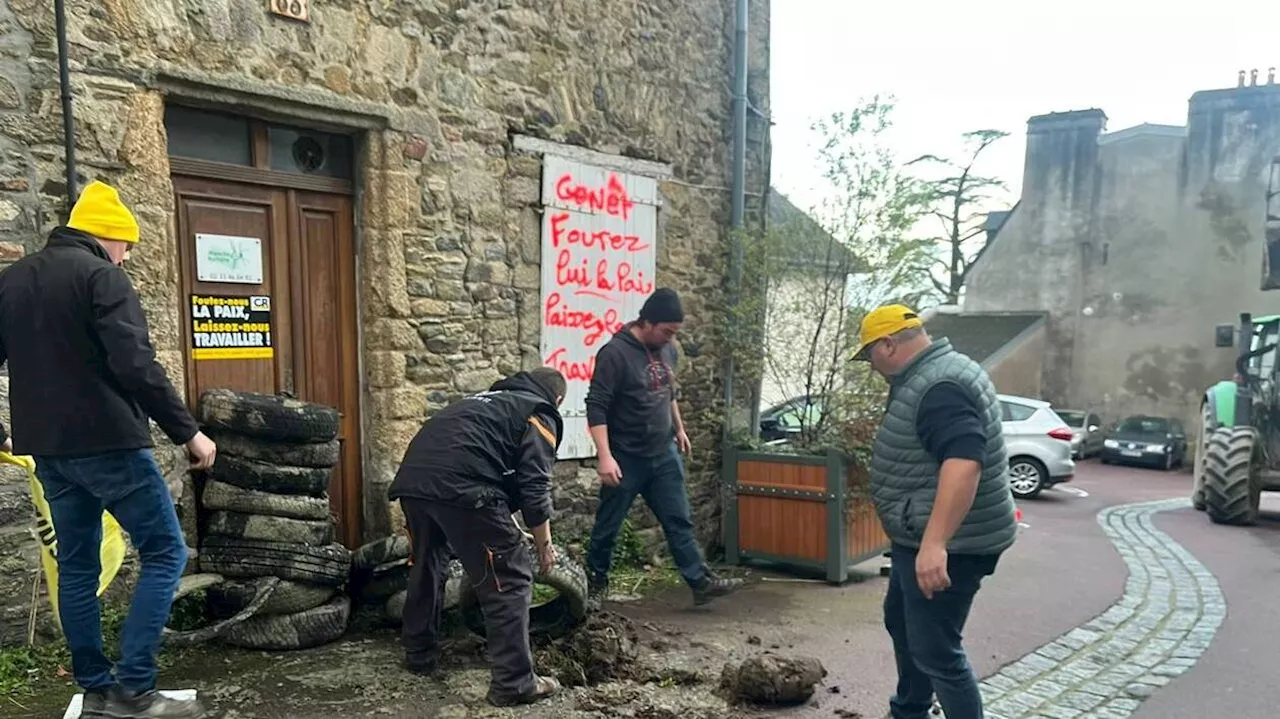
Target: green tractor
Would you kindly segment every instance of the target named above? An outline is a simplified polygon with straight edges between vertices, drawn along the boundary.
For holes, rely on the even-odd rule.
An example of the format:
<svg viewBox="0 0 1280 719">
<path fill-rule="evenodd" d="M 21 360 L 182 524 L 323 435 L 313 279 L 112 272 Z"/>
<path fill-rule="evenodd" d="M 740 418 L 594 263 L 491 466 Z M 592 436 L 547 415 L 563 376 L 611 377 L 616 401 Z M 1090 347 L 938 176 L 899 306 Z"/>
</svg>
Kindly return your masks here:
<svg viewBox="0 0 1280 719">
<path fill-rule="evenodd" d="M 1241 313 L 1238 328 L 1220 324 L 1215 331 L 1215 347 L 1238 347 L 1234 380 L 1219 382 L 1207 391 L 1201 405 L 1201 425 L 1195 453 L 1193 505 L 1207 512 L 1213 523 L 1248 526 L 1257 522 L 1262 491 L 1280 491 L 1280 373 L 1277 366 L 1277 345 L 1280 341 L 1280 315 L 1256 317 Z M 1263 268 L 1260 290 L 1280 290 L 1280 155 L 1271 161 L 1266 199 Z"/>
<path fill-rule="evenodd" d="M 1193 503 L 1196 509 L 1206 511 L 1213 523 L 1250 526 L 1257 521 L 1261 491 L 1280 491 L 1280 378 L 1277 374 L 1277 344 L 1280 339 L 1280 314 L 1255 318 L 1246 313 L 1240 315 L 1236 378 L 1219 382 L 1209 389 L 1202 400 L 1200 431 L 1195 451 Z M 1221 324 L 1216 330 L 1215 345 L 1219 347 L 1236 346 L 1236 327 Z"/>
</svg>

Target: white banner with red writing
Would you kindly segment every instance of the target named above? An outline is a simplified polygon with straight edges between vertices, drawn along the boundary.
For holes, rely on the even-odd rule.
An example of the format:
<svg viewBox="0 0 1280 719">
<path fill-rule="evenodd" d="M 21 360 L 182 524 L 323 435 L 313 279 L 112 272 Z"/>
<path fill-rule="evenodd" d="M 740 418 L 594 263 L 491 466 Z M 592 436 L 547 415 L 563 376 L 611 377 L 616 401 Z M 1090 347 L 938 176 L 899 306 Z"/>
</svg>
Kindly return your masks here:
<svg viewBox="0 0 1280 719">
<path fill-rule="evenodd" d="M 625 174 L 547 154 L 544 160 L 541 271 L 541 351 L 544 363 L 560 370 L 568 381 L 568 392 L 560 410 L 565 421 L 565 436 L 558 455 L 560 459 L 594 457 L 596 451 L 587 431 L 585 399 L 594 367 L 596 352 L 627 322 L 635 319 L 644 301 L 655 287 L 658 192 L 655 179 Z"/>
</svg>

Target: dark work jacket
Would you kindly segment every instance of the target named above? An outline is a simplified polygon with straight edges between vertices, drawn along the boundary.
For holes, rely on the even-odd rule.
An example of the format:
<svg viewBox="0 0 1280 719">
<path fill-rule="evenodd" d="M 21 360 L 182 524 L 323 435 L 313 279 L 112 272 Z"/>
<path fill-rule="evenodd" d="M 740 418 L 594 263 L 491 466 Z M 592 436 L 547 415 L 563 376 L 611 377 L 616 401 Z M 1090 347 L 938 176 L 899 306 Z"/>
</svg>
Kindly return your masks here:
<svg viewBox="0 0 1280 719">
<path fill-rule="evenodd" d="M 70 456 L 152 447 L 148 417 L 152 417 L 174 443 L 184 444 L 197 434 L 198 426 L 158 362 L 149 339 L 148 325 L 137 294 L 124 270 L 112 264 L 102 246 L 90 236 L 61 226 L 52 233 L 44 249 L 20 260 L 0 274 L 0 362 L 7 359 L 10 378 L 10 403 L 15 453 L 39 456 Z"/>
<path fill-rule="evenodd" d="M 505 503 L 511 513 L 520 509 L 527 527 L 537 527 L 549 519 L 552 511 L 551 476 L 564 426 L 553 396 L 523 371 L 494 384 L 488 391 L 466 397 L 440 410 L 424 424 L 411 442 L 388 493 L 391 500 L 410 498 L 469 508 Z"/>
<path fill-rule="evenodd" d="M 628 324 L 619 331 L 599 350 L 585 402 L 589 427 L 607 425 L 610 450 L 615 453 L 639 457 L 655 457 L 669 451 L 674 438 L 674 427 L 671 404 L 677 397 L 675 374 L 677 356 L 673 345 L 669 344 L 658 350 L 649 349 L 633 335 Z"/>
</svg>

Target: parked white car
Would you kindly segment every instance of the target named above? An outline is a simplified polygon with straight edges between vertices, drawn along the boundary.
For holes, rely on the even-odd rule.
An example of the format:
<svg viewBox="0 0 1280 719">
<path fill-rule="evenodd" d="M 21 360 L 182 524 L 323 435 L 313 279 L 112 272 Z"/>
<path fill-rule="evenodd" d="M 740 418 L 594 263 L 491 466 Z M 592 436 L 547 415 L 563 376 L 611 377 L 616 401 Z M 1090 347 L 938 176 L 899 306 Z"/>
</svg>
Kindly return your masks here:
<svg viewBox="0 0 1280 719">
<path fill-rule="evenodd" d="M 1009 462 L 1010 484 L 1015 497 L 1021 499 L 1036 497 L 1044 488 L 1068 481 L 1073 477 L 1075 466 L 1073 459 L 1072 431 L 1051 407 L 1050 403 L 1039 400 L 1009 395 L 999 395 L 1002 414 L 1002 425 Z"/>
</svg>

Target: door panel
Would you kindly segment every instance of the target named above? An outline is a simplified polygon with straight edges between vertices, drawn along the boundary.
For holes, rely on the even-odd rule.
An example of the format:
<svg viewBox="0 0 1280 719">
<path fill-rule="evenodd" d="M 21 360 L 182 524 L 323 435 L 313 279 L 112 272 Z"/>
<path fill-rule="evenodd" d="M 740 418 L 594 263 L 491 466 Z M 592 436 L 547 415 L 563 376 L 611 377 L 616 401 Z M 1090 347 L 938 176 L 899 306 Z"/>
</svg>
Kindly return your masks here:
<svg viewBox="0 0 1280 719">
<path fill-rule="evenodd" d="M 341 196 L 302 192 L 290 192 L 291 217 L 296 224 L 293 247 L 294 289 L 295 304 L 299 309 L 295 316 L 295 346 L 305 361 L 299 369 L 300 393 L 310 400 L 338 408 L 342 415 L 339 427 L 341 458 L 330 487 L 331 504 L 344 527 L 359 527 L 361 511 L 358 386 L 354 281 L 354 246 L 352 238 L 352 211 L 350 199 Z M 360 537 L 352 534 L 348 539 L 354 544 Z"/>
<path fill-rule="evenodd" d="M 287 233 L 287 199 L 283 192 L 260 188 L 243 188 L 225 183 L 174 178 L 181 238 L 179 258 L 183 282 L 180 302 L 187 375 L 187 398 L 190 406 L 195 408 L 202 390 L 219 387 L 272 394 L 291 389 L 287 371 L 294 362 L 288 318 L 290 314 L 288 293 L 278 290 L 288 287 L 287 261 L 280 257 L 283 246 L 277 241 Z M 272 298 L 273 357 L 269 359 L 195 359 L 192 351 L 191 298 L 193 294 L 232 297 L 268 296 Z M 258 285 L 197 281 L 195 239 L 197 233 L 254 237 L 262 239 L 263 284 Z"/>
<path fill-rule="evenodd" d="M 330 503 L 341 540 L 353 548 L 359 540 L 361 514 L 359 391 L 352 208 L 350 197 L 179 176 L 173 178 L 178 211 L 179 257 L 182 274 L 184 337 L 188 378 L 188 402 L 194 408 L 202 391 L 214 387 L 273 394 L 286 391 L 301 399 L 334 407 L 341 413 L 339 439 L 343 451 L 330 483 Z M 192 331 L 190 296 L 196 294 L 238 297 L 270 296 L 274 356 L 269 359 L 196 359 L 191 349 Z M 199 282 L 196 278 L 196 233 L 207 233 L 261 238 L 263 249 L 263 283 L 258 285 Z"/>
</svg>

